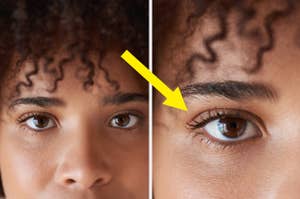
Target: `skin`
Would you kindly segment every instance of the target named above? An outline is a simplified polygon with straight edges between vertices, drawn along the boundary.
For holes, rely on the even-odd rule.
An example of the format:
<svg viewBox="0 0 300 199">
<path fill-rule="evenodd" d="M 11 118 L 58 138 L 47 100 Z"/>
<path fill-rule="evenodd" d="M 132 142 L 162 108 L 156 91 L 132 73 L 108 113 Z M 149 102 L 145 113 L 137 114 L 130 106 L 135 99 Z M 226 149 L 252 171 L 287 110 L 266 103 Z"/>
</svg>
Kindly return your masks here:
<svg viewBox="0 0 300 199">
<path fill-rule="evenodd" d="M 97 85 L 84 90 L 82 79 L 75 76 L 83 77 L 84 73 L 78 71 L 78 66 L 82 63 L 76 59 L 65 66 L 65 78 L 59 82 L 57 90 L 51 93 L 47 91 L 53 83 L 50 77 L 41 70 L 37 75 L 32 76 L 34 87 L 26 88 L 22 87 L 20 98 L 36 97 L 55 98 L 60 101 L 53 104 L 47 103 L 41 106 L 33 104 L 16 103 L 17 105 L 9 107 L 17 98 L 6 98 L 2 103 L 2 118 L 0 132 L 0 162 L 1 175 L 6 198 L 75 198 L 108 198 L 134 199 L 147 198 L 148 177 L 148 124 L 147 85 L 136 74 L 120 57 L 121 51 L 115 50 L 108 52 L 103 61 L 103 67 L 107 68 L 111 79 L 117 80 L 120 85 L 119 91 L 112 89 L 109 83 L 104 79 L 103 72 L 97 69 L 94 80 Z M 32 130 L 26 121 L 18 122 L 19 118 L 31 113 L 46 113 L 47 117 L 54 118 L 56 126 L 39 131 Z M 9 86 L 2 88 L 2 95 L 8 96 L 15 84 L 24 77 L 25 72 L 32 68 L 32 62 L 26 61 L 18 77 L 10 81 Z M 125 114 L 133 124 L 129 127 L 120 125 L 112 126 L 117 118 L 122 118 L 121 114 Z M 135 92 L 139 96 L 117 103 L 111 99 L 120 99 L 116 97 L 118 93 L 126 94 Z M 54 57 L 58 60 L 62 58 L 64 54 L 62 53 Z M 96 58 L 92 56 L 92 60 L 96 62 Z"/>
<path fill-rule="evenodd" d="M 299 168 L 300 113 L 299 74 L 300 52 L 296 39 L 299 35 L 299 27 L 293 23 L 299 20 L 299 14 L 293 14 L 276 22 L 274 26 L 276 43 L 274 49 L 264 55 L 264 65 L 257 73 L 249 74 L 244 70 L 253 66 L 255 51 L 262 43 L 255 39 L 242 38 L 236 34 L 237 12 L 231 13 L 228 19 L 230 28 L 227 39 L 215 42 L 212 46 L 219 56 L 219 60 L 212 64 L 205 64 L 199 60 L 193 70 L 194 78 L 187 78 L 183 81 L 176 81 L 177 72 L 185 70 L 185 62 L 190 56 L 192 52 L 201 52 L 207 56 L 209 55 L 200 44 L 204 37 L 219 29 L 212 17 L 197 23 L 198 29 L 182 44 L 182 33 L 185 29 L 185 20 L 191 11 L 190 4 L 182 3 L 175 24 L 159 48 L 160 52 L 157 58 L 157 70 L 160 77 L 171 86 L 180 86 L 184 92 L 187 85 L 202 83 L 235 81 L 237 82 L 262 84 L 272 91 L 273 95 L 269 98 L 260 96 L 244 96 L 239 98 L 231 99 L 215 93 L 190 95 L 185 95 L 185 100 L 188 108 L 188 112 L 172 109 L 161 105 L 163 98 L 157 95 L 156 97 L 154 141 L 154 194 L 156 199 L 171 198 L 175 199 L 224 198 L 299 198 L 300 177 Z M 212 137 L 209 129 L 202 126 L 194 130 L 187 127 L 187 123 L 203 118 L 203 114 L 218 108 L 225 110 L 235 110 L 239 113 L 247 113 L 245 117 L 239 116 L 258 127 L 246 132 L 252 137 L 227 144 Z M 272 7 L 271 1 L 259 4 L 259 16 L 265 16 Z M 251 21 L 250 27 L 254 27 L 260 24 L 259 18 Z M 265 31 L 261 37 L 266 38 Z"/>
</svg>

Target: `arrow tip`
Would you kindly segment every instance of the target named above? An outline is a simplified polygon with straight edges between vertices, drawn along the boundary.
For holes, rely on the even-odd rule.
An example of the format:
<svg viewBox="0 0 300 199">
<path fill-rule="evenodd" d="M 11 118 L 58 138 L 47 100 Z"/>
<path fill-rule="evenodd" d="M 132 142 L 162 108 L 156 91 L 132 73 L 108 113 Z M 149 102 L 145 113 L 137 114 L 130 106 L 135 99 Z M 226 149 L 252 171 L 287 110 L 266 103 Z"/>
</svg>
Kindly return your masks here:
<svg viewBox="0 0 300 199">
<path fill-rule="evenodd" d="M 167 96 L 167 99 L 162 103 L 167 106 L 168 106 L 185 111 L 187 111 L 188 110 L 183 98 L 180 90 L 178 86 L 172 93 L 171 95 Z"/>
</svg>

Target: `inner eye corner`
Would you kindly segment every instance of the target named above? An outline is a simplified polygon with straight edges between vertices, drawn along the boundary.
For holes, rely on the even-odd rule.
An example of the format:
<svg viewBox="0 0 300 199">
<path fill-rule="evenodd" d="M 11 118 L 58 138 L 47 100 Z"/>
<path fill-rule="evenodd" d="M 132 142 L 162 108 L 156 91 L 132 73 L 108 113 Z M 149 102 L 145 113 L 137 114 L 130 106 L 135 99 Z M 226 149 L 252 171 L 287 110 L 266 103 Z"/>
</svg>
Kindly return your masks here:
<svg viewBox="0 0 300 199">
<path fill-rule="evenodd" d="M 184 126 L 185 126 L 185 128 L 189 130 L 193 130 L 197 128 L 199 128 L 200 125 L 196 122 L 194 121 L 189 121 L 191 122 L 186 122 Z"/>
</svg>

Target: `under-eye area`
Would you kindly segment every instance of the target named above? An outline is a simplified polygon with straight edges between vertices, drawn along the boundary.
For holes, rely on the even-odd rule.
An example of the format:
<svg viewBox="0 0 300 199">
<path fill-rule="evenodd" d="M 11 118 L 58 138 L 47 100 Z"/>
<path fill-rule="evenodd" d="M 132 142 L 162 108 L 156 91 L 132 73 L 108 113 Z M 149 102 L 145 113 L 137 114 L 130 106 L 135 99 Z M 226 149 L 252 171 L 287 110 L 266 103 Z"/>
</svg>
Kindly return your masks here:
<svg viewBox="0 0 300 199">
<path fill-rule="evenodd" d="M 259 117 L 252 113 L 245 110 L 232 109 L 218 108 L 203 111 L 186 124 L 186 128 L 191 132 L 196 139 L 199 136 L 208 143 L 227 146 L 236 144 L 244 142 L 250 139 L 255 139 L 263 137 L 267 134 L 264 122 Z"/>
</svg>

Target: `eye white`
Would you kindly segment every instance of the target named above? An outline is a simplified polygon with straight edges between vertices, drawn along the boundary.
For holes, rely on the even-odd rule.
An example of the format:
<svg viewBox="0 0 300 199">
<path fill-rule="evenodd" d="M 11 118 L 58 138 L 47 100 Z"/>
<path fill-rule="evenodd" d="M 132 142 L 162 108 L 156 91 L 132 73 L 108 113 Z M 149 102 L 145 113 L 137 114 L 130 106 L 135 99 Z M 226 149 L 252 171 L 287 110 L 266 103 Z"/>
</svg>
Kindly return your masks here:
<svg viewBox="0 0 300 199">
<path fill-rule="evenodd" d="M 230 138 L 223 135 L 218 126 L 219 122 L 220 124 L 220 119 L 216 119 L 208 123 L 204 126 L 205 131 L 211 136 L 216 139 L 225 142 L 231 142 L 244 140 L 248 138 L 254 137 L 258 135 L 258 129 L 252 122 L 246 121 L 245 127 L 242 134 L 239 137 L 235 138 Z"/>
<path fill-rule="evenodd" d="M 120 115 L 116 116 L 113 118 L 112 119 L 110 123 L 111 126 L 117 128 L 130 128 L 134 126 L 138 123 L 139 118 L 137 116 L 130 114 L 126 115 Z M 118 121 L 120 117 L 124 117 L 122 116 L 127 116 L 128 118 L 128 123 L 127 121 L 126 125 L 122 125 L 118 124 L 120 122 Z"/>
<path fill-rule="evenodd" d="M 32 129 L 37 130 L 39 131 L 48 129 L 56 126 L 55 122 L 51 118 L 43 116 L 45 120 L 46 118 L 47 120 L 47 124 L 43 127 L 42 128 L 37 126 L 36 121 L 38 117 L 37 115 L 36 117 L 32 117 L 27 119 L 25 123 L 26 125 Z"/>
</svg>

